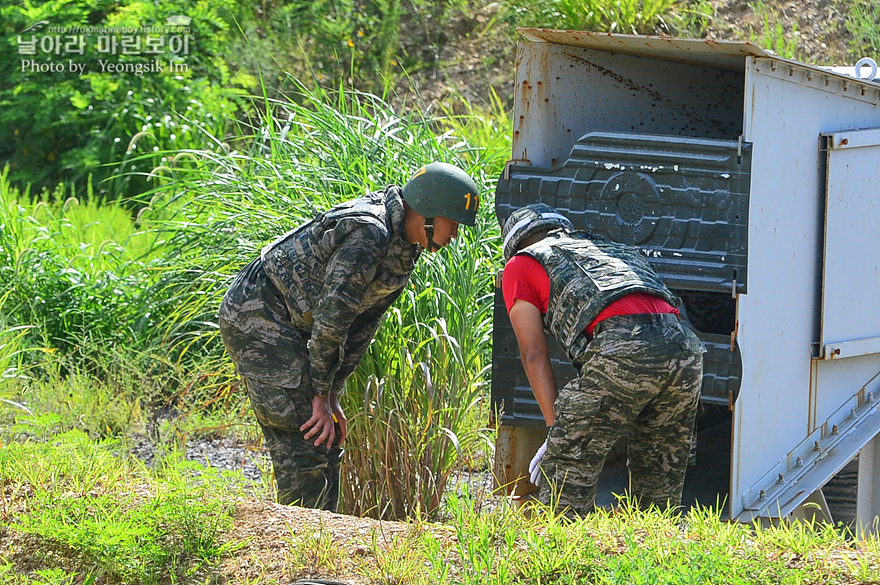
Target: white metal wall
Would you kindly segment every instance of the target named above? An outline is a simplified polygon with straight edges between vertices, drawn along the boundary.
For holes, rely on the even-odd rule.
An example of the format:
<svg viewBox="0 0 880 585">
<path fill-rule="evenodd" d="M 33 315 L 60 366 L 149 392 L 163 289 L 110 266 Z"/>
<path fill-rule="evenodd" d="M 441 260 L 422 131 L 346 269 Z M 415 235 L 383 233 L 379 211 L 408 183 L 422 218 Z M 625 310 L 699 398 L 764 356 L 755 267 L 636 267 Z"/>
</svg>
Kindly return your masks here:
<svg viewBox="0 0 880 585">
<path fill-rule="evenodd" d="M 743 363 L 743 382 L 735 413 L 732 463 L 731 512 L 736 517 L 770 468 L 782 460 L 880 370 L 880 355 L 870 355 L 833 362 L 812 362 L 812 356 L 818 353 L 824 244 L 825 160 L 820 148 L 820 134 L 842 130 L 880 126 L 880 92 L 870 85 L 863 95 L 864 84 L 846 82 L 843 78 L 778 59 L 748 59 L 745 80 L 744 140 L 753 144 L 749 231 L 749 294 L 738 298 L 739 339 Z"/>
<path fill-rule="evenodd" d="M 700 66 L 541 42 L 521 42 L 518 47 L 514 113 L 512 158 L 516 160 L 528 159 L 533 166 L 550 167 L 565 162 L 576 139 L 590 131 L 633 132 L 736 140 L 741 133 L 743 84 L 741 73 Z"/>
</svg>

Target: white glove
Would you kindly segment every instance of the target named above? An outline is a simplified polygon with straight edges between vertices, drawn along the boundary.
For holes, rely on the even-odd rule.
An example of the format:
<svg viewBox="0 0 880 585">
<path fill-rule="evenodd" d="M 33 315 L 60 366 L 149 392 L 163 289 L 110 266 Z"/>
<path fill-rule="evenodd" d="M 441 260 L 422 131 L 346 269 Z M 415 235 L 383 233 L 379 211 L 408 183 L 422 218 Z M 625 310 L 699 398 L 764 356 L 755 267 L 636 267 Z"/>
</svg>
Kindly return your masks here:
<svg viewBox="0 0 880 585">
<path fill-rule="evenodd" d="M 535 455 L 529 464 L 530 482 L 537 487 L 540 486 L 541 478 L 541 469 L 540 464 L 546 452 L 548 444 L 546 439 L 538 449 Z"/>
</svg>

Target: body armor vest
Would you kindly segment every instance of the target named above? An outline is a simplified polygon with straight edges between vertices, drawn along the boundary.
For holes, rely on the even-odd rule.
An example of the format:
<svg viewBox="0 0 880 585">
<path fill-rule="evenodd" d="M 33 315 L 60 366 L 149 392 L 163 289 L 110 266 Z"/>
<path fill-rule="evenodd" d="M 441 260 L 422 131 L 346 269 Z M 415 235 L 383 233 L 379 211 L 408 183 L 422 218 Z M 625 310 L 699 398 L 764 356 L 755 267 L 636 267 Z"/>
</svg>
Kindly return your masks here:
<svg viewBox="0 0 880 585">
<path fill-rule="evenodd" d="M 364 278 L 370 285 L 361 303 L 361 312 L 374 304 L 377 300 L 403 288 L 409 279 L 419 253 L 405 240 L 403 222 L 404 212 L 403 201 L 398 187 L 394 186 L 339 205 L 323 213 L 313 220 L 285 234 L 262 249 L 261 256 L 265 272 L 284 298 L 294 325 L 308 331 L 312 324 L 312 312 L 322 295 L 327 263 L 340 244 L 350 233 L 366 224 L 373 226 L 383 234 L 385 252 L 379 263 L 363 267 Z"/>
<path fill-rule="evenodd" d="M 681 302 L 662 282 L 643 255 L 638 250 L 631 247 L 598 239 L 592 240 L 582 235 L 552 232 L 546 238 L 518 252 L 535 258 L 544 268 L 550 279 L 550 293 L 547 313 L 543 317 L 545 329 L 551 333 L 574 360 L 581 354 L 587 343 L 585 329 L 609 304 L 630 293 L 643 292 L 658 296 L 675 307 Z"/>
</svg>

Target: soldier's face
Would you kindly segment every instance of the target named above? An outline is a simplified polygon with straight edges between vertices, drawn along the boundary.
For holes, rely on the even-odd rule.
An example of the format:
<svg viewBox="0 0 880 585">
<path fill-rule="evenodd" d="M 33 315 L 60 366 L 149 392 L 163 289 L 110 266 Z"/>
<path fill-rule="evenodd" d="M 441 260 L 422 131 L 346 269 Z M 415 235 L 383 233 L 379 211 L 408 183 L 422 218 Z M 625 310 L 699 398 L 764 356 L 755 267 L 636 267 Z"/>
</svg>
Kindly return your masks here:
<svg viewBox="0 0 880 585">
<path fill-rule="evenodd" d="M 434 219 L 434 231 L 433 240 L 441 248 L 447 245 L 457 236 L 458 230 L 458 222 L 444 217 L 438 217 Z M 421 236 L 421 243 L 424 248 L 432 252 L 436 252 L 438 248 L 431 249 L 428 244 L 427 237 L 423 226 Z"/>
</svg>

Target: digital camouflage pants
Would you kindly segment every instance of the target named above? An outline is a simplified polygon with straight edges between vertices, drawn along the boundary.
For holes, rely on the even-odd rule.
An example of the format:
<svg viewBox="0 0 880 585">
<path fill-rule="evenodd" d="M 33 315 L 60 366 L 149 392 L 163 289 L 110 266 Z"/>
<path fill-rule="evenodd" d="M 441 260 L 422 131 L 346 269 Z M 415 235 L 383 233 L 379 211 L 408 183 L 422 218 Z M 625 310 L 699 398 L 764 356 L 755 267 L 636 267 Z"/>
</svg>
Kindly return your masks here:
<svg viewBox="0 0 880 585">
<path fill-rule="evenodd" d="M 255 417 L 264 433 L 264 443 L 271 455 L 277 487 L 277 496 L 280 503 L 335 510 L 337 506 L 339 486 L 339 467 L 342 450 L 335 446 L 328 450 L 325 445 L 317 447 L 304 439 L 299 427 L 311 417 L 311 402 L 314 392 L 310 377 L 308 334 L 295 328 L 287 321 L 288 311 L 276 288 L 270 283 L 258 257 L 238 275 L 224 297 L 218 317 L 221 336 L 229 354 L 245 382 Z"/>
<path fill-rule="evenodd" d="M 630 433 L 627 454 L 631 494 L 643 508 L 653 504 L 663 507 L 680 505 L 685 473 L 688 463 L 701 384 L 703 347 L 696 335 L 671 315 L 627 315 L 607 318 L 579 362 L 579 376 L 561 390 L 555 404 L 555 423 L 548 433 L 548 446 L 541 468 L 547 480 L 542 482 L 539 499 L 578 514 L 587 514 L 594 509 L 599 476 L 607 456 L 617 441 Z"/>
<path fill-rule="evenodd" d="M 305 392 L 300 388 L 295 389 L 278 387 L 251 379 L 245 378 L 248 393 L 253 410 L 264 435 L 264 443 L 271 455 L 277 487 L 277 501 L 282 504 L 324 509 L 336 512 L 338 503 L 340 468 L 342 449 L 335 445 L 328 450 L 325 444 L 315 448 L 313 441 L 304 440 L 300 426 L 311 417 L 312 391 Z"/>
</svg>

